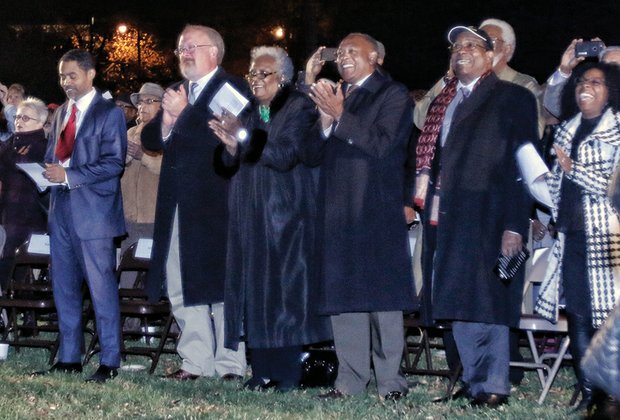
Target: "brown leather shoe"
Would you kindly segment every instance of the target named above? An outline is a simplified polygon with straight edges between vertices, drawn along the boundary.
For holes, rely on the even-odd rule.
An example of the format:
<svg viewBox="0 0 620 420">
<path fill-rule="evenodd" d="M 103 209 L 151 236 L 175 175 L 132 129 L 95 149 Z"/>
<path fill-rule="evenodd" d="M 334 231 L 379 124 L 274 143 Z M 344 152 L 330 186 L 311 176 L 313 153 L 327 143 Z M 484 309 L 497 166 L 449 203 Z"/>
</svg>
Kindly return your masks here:
<svg viewBox="0 0 620 420">
<path fill-rule="evenodd" d="M 181 369 L 178 370 L 172 373 L 162 376 L 163 379 L 177 380 L 179 381 L 194 380 L 198 379 L 201 375 L 196 375 Z"/>
<path fill-rule="evenodd" d="M 226 373 L 228 374 L 224 374 L 221 378 L 223 381 L 232 382 L 237 381 L 241 381 L 243 380 L 243 376 L 231 373 Z"/>
</svg>

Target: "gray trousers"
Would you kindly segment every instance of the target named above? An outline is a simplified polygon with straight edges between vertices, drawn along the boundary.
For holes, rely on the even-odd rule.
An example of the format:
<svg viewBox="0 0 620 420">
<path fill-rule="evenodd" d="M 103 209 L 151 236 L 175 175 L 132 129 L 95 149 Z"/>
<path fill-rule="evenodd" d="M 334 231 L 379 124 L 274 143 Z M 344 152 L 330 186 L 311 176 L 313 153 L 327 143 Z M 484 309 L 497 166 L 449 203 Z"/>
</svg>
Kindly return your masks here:
<svg viewBox="0 0 620 420">
<path fill-rule="evenodd" d="M 339 363 L 338 374 L 335 384 L 335 388 L 348 395 L 354 395 L 364 393 L 371 378 L 371 357 L 373 365 L 379 394 L 383 396 L 393 391 L 407 393 L 408 389 L 407 381 L 400 369 L 403 354 L 404 342 L 403 317 L 402 311 L 392 311 L 388 312 L 352 313 L 345 313 L 331 316 L 335 348 Z"/>
<path fill-rule="evenodd" d="M 509 368 L 510 359 L 509 350 L 509 327 L 504 325 L 459 321 L 454 321 L 452 325 L 453 335 L 456 343 L 463 368 L 463 381 L 469 388 L 471 393 L 474 397 L 482 393 L 492 393 L 504 395 L 510 395 Z"/>
<path fill-rule="evenodd" d="M 240 342 L 237 352 L 224 348 L 224 303 L 217 303 L 194 306 L 185 306 L 183 302 L 178 231 L 178 208 L 175 212 L 172 233 L 166 268 L 168 295 L 173 313 L 181 331 L 177 346 L 177 352 L 183 361 L 181 369 L 196 375 L 207 376 L 222 376 L 229 373 L 245 376 L 246 370 L 245 344 Z"/>
</svg>

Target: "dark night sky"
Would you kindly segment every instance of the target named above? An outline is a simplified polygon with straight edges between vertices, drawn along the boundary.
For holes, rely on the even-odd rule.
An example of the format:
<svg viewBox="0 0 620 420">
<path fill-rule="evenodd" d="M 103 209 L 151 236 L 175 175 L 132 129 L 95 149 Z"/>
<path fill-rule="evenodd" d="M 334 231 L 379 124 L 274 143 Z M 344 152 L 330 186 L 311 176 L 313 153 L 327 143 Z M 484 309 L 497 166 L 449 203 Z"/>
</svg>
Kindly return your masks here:
<svg viewBox="0 0 620 420">
<path fill-rule="evenodd" d="M 497 17 L 510 22 L 515 29 L 517 37 L 517 49 L 511 65 L 518 70 L 532 75 L 542 82 L 557 65 L 565 47 L 573 37 L 600 37 L 609 45 L 620 43 L 618 24 L 620 20 L 620 0 L 587 1 L 567 0 L 480 0 L 476 1 L 414 0 L 380 0 L 371 2 L 360 0 L 316 0 L 318 13 L 318 43 L 335 46 L 341 37 L 351 31 L 367 32 L 385 43 L 387 50 L 386 67 L 396 79 L 405 83 L 411 88 L 427 88 L 445 72 L 448 59 L 445 36 L 448 29 L 455 24 L 476 24 L 488 17 Z M 287 2 L 263 0 L 175 1 L 114 0 L 102 1 L 29 0 L 28 2 L 14 2 L 0 13 L 0 26 L 12 23 L 88 23 L 92 15 L 99 22 L 115 22 L 132 19 L 149 26 L 171 50 L 174 46 L 174 37 L 186 22 L 209 24 L 223 33 L 228 51 L 224 66 L 232 60 L 247 56 L 249 48 L 244 45 L 230 45 L 235 33 L 246 24 L 271 21 L 275 24 L 286 21 L 288 12 L 282 5 Z M 297 65 L 303 64 L 308 52 L 299 50 L 292 56 Z M 0 65 L 0 81 L 7 82 L 3 78 L 5 72 Z M 300 33 L 300 28 L 290 28 L 295 33 Z M 302 4 L 303 0 L 288 2 Z M 324 21 L 331 21 L 331 25 L 324 25 Z"/>
</svg>

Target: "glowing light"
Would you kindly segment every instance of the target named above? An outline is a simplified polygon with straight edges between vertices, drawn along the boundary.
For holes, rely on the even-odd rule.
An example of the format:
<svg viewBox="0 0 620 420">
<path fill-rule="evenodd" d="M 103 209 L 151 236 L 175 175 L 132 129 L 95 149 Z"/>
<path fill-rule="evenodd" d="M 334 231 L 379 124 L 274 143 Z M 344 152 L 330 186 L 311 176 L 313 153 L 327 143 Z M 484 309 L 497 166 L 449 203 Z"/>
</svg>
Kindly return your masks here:
<svg viewBox="0 0 620 420">
<path fill-rule="evenodd" d="M 117 27 L 117 31 L 122 34 L 125 34 L 128 30 L 128 29 L 127 25 L 123 24 L 119 24 Z"/>
<path fill-rule="evenodd" d="M 283 39 L 285 35 L 285 29 L 281 26 L 277 26 L 272 32 L 274 37 L 279 40 Z"/>
</svg>

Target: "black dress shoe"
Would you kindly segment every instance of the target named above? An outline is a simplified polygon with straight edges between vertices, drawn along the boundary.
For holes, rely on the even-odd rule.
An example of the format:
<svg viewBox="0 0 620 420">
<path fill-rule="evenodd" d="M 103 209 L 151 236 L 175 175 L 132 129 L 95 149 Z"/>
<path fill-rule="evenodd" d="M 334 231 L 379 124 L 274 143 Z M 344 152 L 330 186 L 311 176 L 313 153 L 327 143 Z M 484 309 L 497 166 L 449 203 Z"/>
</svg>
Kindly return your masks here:
<svg viewBox="0 0 620 420">
<path fill-rule="evenodd" d="M 104 365 L 100 365 L 96 372 L 84 381 L 88 382 L 103 383 L 114 378 L 118 375 L 117 369 L 109 367 Z"/>
<path fill-rule="evenodd" d="M 434 403 L 445 403 L 453 400 L 466 399 L 470 399 L 471 395 L 468 387 L 462 387 L 450 395 L 448 396 L 436 398 L 431 401 Z"/>
<path fill-rule="evenodd" d="M 315 398 L 321 400 L 332 400 L 345 398 L 347 395 L 335 388 L 332 388 L 327 392 L 316 396 Z"/>
<path fill-rule="evenodd" d="M 80 373 L 82 372 L 82 365 L 79 363 L 68 363 L 58 362 L 49 369 L 47 370 L 33 372 L 32 375 L 36 376 L 40 376 L 58 372 L 59 373 L 69 374 Z"/>
<path fill-rule="evenodd" d="M 587 419 L 592 420 L 612 420 L 620 418 L 620 402 L 612 397 L 606 397 L 597 399 L 596 406 L 592 413 L 588 413 Z"/>
<path fill-rule="evenodd" d="M 508 402 L 508 395 L 497 394 L 493 393 L 482 393 L 475 396 L 470 402 L 470 407 L 487 408 L 496 408 Z"/>
<path fill-rule="evenodd" d="M 243 376 L 231 373 L 226 373 L 228 374 L 224 374 L 221 378 L 223 381 L 232 382 L 237 381 L 241 381 L 243 380 Z"/>
<path fill-rule="evenodd" d="M 259 391 L 264 390 L 275 387 L 278 384 L 275 382 L 265 378 L 259 378 L 253 377 L 244 383 L 244 388 L 253 391 Z"/>
<path fill-rule="evenodd" d="M 387 401 L 391 401 L 395 402 L 400 400 L 406 396 L 406 393 L 404 393 L 400 391 L 391 391 L 384 396 L 384 400 Z"/>
</svg>

